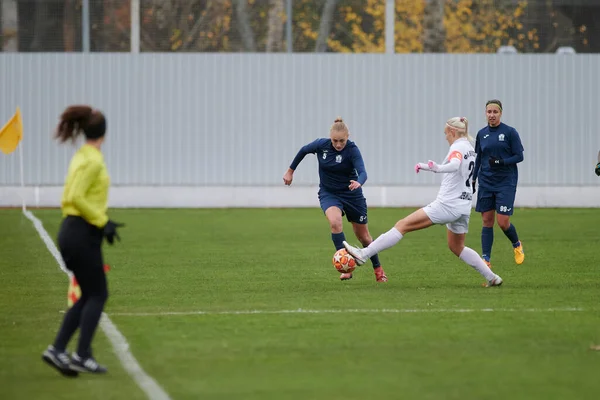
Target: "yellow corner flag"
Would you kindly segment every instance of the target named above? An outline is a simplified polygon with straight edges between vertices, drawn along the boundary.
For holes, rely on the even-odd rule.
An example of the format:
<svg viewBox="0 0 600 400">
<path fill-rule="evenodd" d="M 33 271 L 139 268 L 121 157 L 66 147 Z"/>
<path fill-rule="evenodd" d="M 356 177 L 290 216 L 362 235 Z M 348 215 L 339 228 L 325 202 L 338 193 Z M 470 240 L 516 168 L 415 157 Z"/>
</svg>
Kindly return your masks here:
<svg viewBox="0 0 600 400">
<path fill-rule="evenodd" d="M 3 153 L 8 154 L 12 153 L 17 147 L 22 138 L 23 128 L 20 110 L 17 106 L 16 114 L 0 129 L 0 149 Z"/>
<path fill-rule="evenodd" d="M 67 293 L 67 303 L 69 308 L 73 306 L 80 298 L 82 294 L 81 289 L 74 275 L 70 277 L 68 292 Z M 105 275 L 110 269 L 110 267 L 108 264 L 104 264 L 103 267 Z"/>
</svg>

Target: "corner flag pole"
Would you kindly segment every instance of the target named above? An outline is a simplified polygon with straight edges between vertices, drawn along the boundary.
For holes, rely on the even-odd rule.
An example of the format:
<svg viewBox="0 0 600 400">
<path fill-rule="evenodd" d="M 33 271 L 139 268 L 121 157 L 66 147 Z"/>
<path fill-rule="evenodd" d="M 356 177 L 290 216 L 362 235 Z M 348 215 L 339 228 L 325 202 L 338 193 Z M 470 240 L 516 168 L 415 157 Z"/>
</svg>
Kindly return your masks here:
<svg viewBox="0 0 600 400">
<path fill-rule="evenodd" d="M 24 174 L 23 150 L 23 145 L 21 140 L 21 143 L 19 143 L 19 154 L 20 174 L 21 194 L 22 206 L 22 210 L 25 211 L 26 210 L 25 195 Z"/>
</svg>

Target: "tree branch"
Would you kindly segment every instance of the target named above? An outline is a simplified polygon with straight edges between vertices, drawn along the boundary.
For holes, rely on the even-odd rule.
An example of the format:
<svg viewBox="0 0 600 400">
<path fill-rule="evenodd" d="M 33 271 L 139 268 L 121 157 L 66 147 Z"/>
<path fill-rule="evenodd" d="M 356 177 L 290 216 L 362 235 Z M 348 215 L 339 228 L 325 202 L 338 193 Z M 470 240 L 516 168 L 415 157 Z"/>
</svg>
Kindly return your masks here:
<svg viewBox="0 0 600 400">
<path fill-rule="evenodd" d="M 331 29 L 331 22 L 333 17 L 333 13 L 337 2 L 337 0 L 326 0 L 321 17 L 318 36 L 315 47 L 315 52 L 325 52 L 327 49 L 327 40 L 329 36 Z"/>
</svg>

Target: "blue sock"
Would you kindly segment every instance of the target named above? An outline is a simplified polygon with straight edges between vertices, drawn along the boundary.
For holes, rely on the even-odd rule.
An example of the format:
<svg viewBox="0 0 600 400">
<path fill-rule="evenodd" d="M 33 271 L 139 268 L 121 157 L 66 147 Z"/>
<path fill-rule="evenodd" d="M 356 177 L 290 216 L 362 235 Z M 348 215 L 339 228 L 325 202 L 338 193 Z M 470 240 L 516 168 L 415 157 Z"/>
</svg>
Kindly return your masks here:
<svg viewBox="0 0 600 400">
<path fill-rule="evenodd" d="M 333 242 L 336 249 L 336 251 L 344 248 L 343 241 L 345 241 L 345 236 L 343 232 L 339 232 L 341 233 L 332 233 L 331 236 Z"/>
<path fill-rule="evenodd" d="M 494 237 L 494 232 L 493 227 L 483 227 L 481 236 L 482 252 L 482 258 L 489 262 L 491 257 L 491 253 Z"/>
<path fill-rule="evenodd" d="M 512 243 L 514 248 L 519 247 L 520 243 L 516 229 L 512 223 L 511 223 L 508 229 L 503 231 L 504 233 L 511 242 Z"/>
<path fill-rule="evenodd" d="M 373 265 L 374 270 L 375 269 L 381 266 L 381 264 L 379 260 L 378 254 L 376 254 L 370 258 L 371 261 Z"/>
</svg>

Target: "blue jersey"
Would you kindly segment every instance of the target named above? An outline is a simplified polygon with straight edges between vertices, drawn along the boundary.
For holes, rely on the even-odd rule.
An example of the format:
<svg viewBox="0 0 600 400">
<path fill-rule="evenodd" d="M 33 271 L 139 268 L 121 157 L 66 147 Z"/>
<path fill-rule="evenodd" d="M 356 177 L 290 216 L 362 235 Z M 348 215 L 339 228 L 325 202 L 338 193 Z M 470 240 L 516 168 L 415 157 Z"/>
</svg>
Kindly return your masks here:
<svg viewBox="0 0 600 400">
<path fill-rule="evenodd" d="M 513 128 L 501 122 L 498 126 L 494 127 L 487 126 L 479 131 L 476 138 L 475 152 L 477 153 L 476 163 L 473 178 L 478 180 L 480 187 L 490 189 L 508 187 L 516 187 L 518 180 L 518 172 L 517 163 L 523 161 L 523 147 L 518 132 Z M 490 157 L 504 160 L 504 165 L 491 168 L 489 163 Z"/>
<path fill-rule="evenodd" d="M 333 193 L 346 192 L 358 195 L 362 194 L 362 187 L 353 191 L 349 190 L 350 180 L 355 180 L 363 186 L 367 179 L 367 174 L 361 154 L 355 143 L 351 141 L 347 141 L 346 145 L 341 151 L 337 151 L 332 144 L 331 139 L 327 138 L 320 138 L 306 145 L 301 148 L 289 167 L 294 170 L 307 154 L 316 154 L 318 159 L 319 167 L 320 188 L 322 188 Z"/>
</svg>

